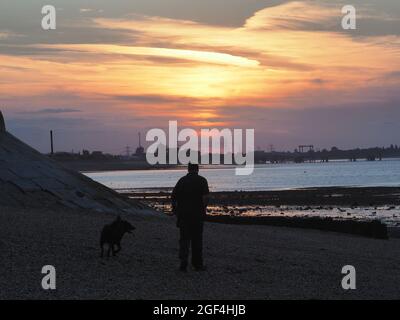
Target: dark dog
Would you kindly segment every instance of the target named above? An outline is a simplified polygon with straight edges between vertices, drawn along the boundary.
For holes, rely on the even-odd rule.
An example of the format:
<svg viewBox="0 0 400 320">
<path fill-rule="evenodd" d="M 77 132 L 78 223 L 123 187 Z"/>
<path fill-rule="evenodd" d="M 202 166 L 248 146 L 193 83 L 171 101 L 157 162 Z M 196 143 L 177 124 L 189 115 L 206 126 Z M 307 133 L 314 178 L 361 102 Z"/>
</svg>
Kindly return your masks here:
<svg viewBox="0 0 400 320">
<path fill-rule="evenodd" d="M 101 249 L 101 257 L 103 257 L 104 249 L 104 244 L 109 244 L 107 255 L 109 258 L 111 250 L 114 257 L 121 249 L 121 239 L 125 233 L 131 233 L 136 228 L 126 221 L 122 220 L 119 216 L 115 221 L 105 226 L 104 227 L 101 233 L 100 243 Z"/>
</svg>

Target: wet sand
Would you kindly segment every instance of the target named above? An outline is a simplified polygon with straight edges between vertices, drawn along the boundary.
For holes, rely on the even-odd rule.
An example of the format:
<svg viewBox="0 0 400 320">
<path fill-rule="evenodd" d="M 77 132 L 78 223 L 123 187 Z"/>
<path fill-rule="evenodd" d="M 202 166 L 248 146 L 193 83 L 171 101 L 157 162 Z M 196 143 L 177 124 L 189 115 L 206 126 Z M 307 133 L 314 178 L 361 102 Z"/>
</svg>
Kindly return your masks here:
<svg viewBox="0 0 400 320">
<path fill-rule="evenodd" d="M 392 187 L 366 187 L 362 188 L 356 187 L 352 188 L 344 187 L 324 187 L 290 190 L 268 191 L 215 192 L 211 193 L 210 204 L 208 210 L 209 215 L 241 217 L 284 217 L 311 218 L 320 217 L 341 220 L 372 221 L 377 219 L 392 227 L 400 227 L 400 188 Z M 141 201 L 158 210 L 171 214 L 170 197 L 171 190 L 167 189 L 154 190 L 124 190 L 123 193 L 133 198 Z"/>
<path fill-rule="evenodd" d="M 25 209 L 9 209 L 2 207 L 0 211 L 0 247 L 1 251 L 0 274 L 0 299 L 9 299 L 213 299 L 400 299 L 400 239 L 379 240 L 329 232 L 280 227 L 232 225 L 205 223 L 205 261 L 209 268 L 205 273 L 197 273 L 191 270 L 186 275 L 178 272 L 177 249 L 178 233 L 174 218 L 165 216 L 154 217 L 128 217 L 137 228 L 134 236 L 126 235 L 122 243 L 123 249 L 117 258 L 99 259 L 99 234 L 103 225 L 110 222 L 114 218 L 107 214 L 86 211 Z M 41 287 L 41 267 L 46 264 L 55 265 L 57 272 L 57 291 L 44 291 Z M 357 290 L 345 292 L 341 287 L 341 268 L 347 264 L 355 265 L 357 272 Z"/>
</svg>

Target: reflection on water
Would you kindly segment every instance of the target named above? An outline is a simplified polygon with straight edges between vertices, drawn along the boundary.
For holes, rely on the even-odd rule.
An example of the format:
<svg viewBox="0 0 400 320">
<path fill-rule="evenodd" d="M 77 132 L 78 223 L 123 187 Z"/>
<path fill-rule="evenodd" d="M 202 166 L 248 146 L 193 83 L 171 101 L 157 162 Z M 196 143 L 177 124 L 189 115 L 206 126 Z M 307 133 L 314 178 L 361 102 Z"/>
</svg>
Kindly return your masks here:
<svg viewBox="0 0 400 320">
<path fill-rule="evenodd" d="M 235 168 L 220 168 L 216 169 L 202 168 L 200 173 L 207 178 L 212 191 L 233 191 L 237 190 L 252 191 L 289 189 L 311 187 L 334 186 L 400 186 L 400 159 L 386 159 L 388 160 L 370 162 L 366 161 L 351 162 L 347 161 L 337 161 L 325 163 L 281 164 L 257 165 L 252 175 L 246 176 L 235 176 Z M 147 170 L 85 173 L 91 178 L 113 189 L 153 189 L 172 188 L 180 177 L 185 174 L 185 169 L 176 169 L 172 170 Z"/>
<path fill-rule="evenodd" d="M 379 220 L 387 225 L 396 226 L 400 226 L 400 206 L 364 207 L 351 207 L 317 206 L 267 206 L 263 205 L 257 206 L 253 206 L 249 205 L 245 206 L 228 205 L 226 206 L 209 206 L 207 210 L 208 215 L 250 216 L 260 217 L 267 216 L 275 217 L 279 216 L 286 217 L 301 217 L 305 218 L 320 217 L 332 218 L 338 220 L 343 220 L 347 219 L 368 221 L 375 220 Z M 163 203 L 147 203 L 153 208 L 171 215 L 171 204 Z"/>
</svg>

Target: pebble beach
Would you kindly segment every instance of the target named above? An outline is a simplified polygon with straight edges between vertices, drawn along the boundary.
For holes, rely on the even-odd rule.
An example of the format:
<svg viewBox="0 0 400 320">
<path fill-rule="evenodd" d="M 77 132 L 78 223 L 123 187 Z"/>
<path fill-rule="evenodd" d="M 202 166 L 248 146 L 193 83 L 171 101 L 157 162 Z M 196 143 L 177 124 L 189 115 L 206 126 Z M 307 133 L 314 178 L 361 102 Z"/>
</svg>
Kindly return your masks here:
<svg viewBox="0 0 400 320">
<path fill-rule="evenodd" d="M 133 234 L 124 235 L 121 253 L 116 257 L 100 259 L 99 254 L 99 235 L 102 227 L 114 219 L 114 215 L 83 210 L 56 209 L 19 209 L 2 207 L 0 217 L 0 247 L 2 256 L 0 266 L 0 299 L 7 299 L 400 299 L 400 239 L 377 240 L 332 232 L 256 225 L 230 225 L 206 223 L 204 234 L 204 253 L 208 271 L 198 273 L 190 269 L 186 275 L 178 272 L 178 231 L 175 225 L 175 218 L 162 215 L 124 215 L 137 228 Z M 53 265 L 57 272 L 57 290 L 43 290 L 41 286 L 42 277 L 41 270 L 44 265 Z M 357 290 L 344 290 L 341 285 L 343 265 L 354 265 L 357 272 Z"/>
</svg>

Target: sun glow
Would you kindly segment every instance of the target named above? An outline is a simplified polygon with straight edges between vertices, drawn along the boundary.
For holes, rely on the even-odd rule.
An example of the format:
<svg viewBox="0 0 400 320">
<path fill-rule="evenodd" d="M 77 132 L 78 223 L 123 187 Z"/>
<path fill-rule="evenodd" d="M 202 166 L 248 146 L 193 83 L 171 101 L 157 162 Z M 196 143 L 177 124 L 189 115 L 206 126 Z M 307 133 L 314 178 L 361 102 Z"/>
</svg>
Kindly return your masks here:
<svg viewBox="0 0 400 320">
<path fill-rule="evenodd" d="M 120 40 L 98 43 L 50 44 L 38 43 L 24 46 L 24 50 L 38 50 L 32 55 L 1 55 L 0 69 L 3 79 L 0 88 L 0 93 L 10 99 L 31 97 L 29 104 L 37 98 L 39 109 L 43 104 L 52 105 L 60 103 L 59 95 L 72 98 L 64 103 L 83 104 L 82 109 L 86 108 L 85 101 L 90 101 L 97 113 L 99 103 L 103 103 L 104 117 L 112 113 L 126 112 L 145 119 L 177 118 L 184 123 L 209 126 L 225 125 L 231 121 L 254 123 L 246 117 L 246 109 L 309 108 L 325 105 L 334 101 L 336 107 L 349 103 L 361 105 L 382 85 L 398 86 L 399 78 L 396 71 L 400 69 L 399 40 L 397 36 L 384 36 L 357 38 L 340 32 L 312 30 L 307 22 L 313 21 L 317 12 L 323 13 L 315 23 L 330 21 L 338 14 L 333 6 L 326 6 L 298 1 L 265 8 L 253 13 L 239 26 L 234 27 L 204 24 L 197 22 L 159 17 L 135 16 L 126 19 L 94 18 L 90 21 L 91 28 L 114 32 L 120 36 Z M 242 110 L 237 112 L 226 112 L 226 108 Z M 13 91 L 16 82 L 20 92 Z M 373 96 L 378 102 L 382 94 Z"/>
</svg>

